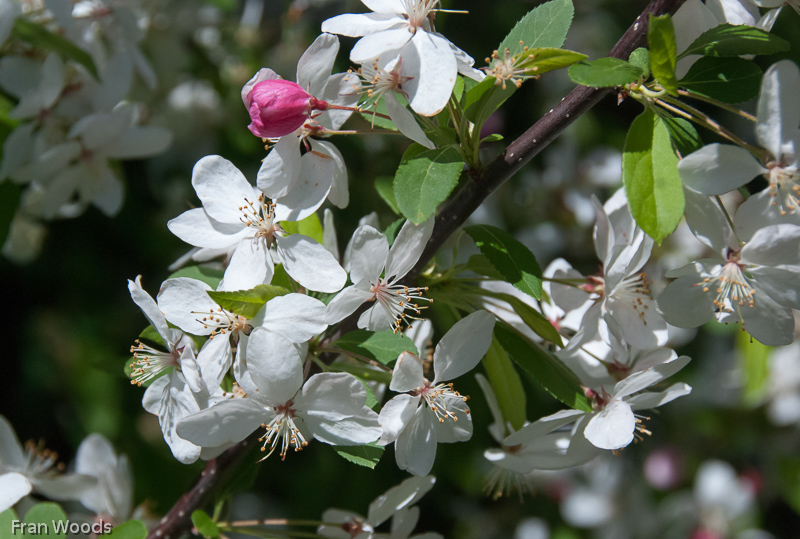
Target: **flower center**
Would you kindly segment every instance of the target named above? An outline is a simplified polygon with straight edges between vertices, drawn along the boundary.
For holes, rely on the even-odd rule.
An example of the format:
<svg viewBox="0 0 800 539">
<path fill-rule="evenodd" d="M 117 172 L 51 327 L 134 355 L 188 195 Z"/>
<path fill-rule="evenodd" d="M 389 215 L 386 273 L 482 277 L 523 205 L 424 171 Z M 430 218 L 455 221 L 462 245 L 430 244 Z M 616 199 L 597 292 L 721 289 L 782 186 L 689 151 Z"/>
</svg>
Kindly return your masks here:
<svg viewBox="0 0 800 539">
<path fill-rule="evenodd" d="M 446 419 L 451 419 L 455 422 L 458 422 L 457 412 L 461 412 L 467 415 L 471 414 L 469 408 L 464 403 L 470 398 L 467 396 L 463 396 L 453 388 L 453 383 L 442 383 L 432 386 L 426 379 L 424 387 L 412 392 L 412 395 L 422 397 L 430 410 L 433 412 L 440 423 L 444 423 Z"/>
<path fill-rule="evenodd" d="M 496 77 L 496 85 L 501 85 L 504 90 L 506 89 L 506 82 L 510 80 L 518 89 L 526 79 L 539 78 L 538 71 L 538 66 L 532 65 L 538 55 L 528 52 L 528 47 L 523 45 L 523 41 L 519 41 L 523 48 L 521 52 L 512 56 L 508 48 L 504 49 L 502 57 L 496 49 L 489 58 L 484 59 L 489 66 L 483 69 L 487 75 Z"/>
<path fill-rule="evenodd" d="M 778 164 L 769 165 L 769 172 L 767 176 L 769 183 L 769 194 L 773 198 L 772 205 L 778 206 L 780 215 L 792 214 L 795 213 L 800 205 L 800 172 L 794 167 L 790 168 L 786 168 Z"/>
<path fill-rule="evenodd" d="M 403 0 L 404 10 L 408 18 L 408 22 L 409 30 L 414 33 L 421 27 L 426 30 L 425 25 L 426 21 L 434 18 L 435 14 L 432 13 L 437 4 L 439 4 L 439 0 Z"/>
<path fill-rule="evenodd" d="M 269 453 L 260 460 L 265 460 L 274 452 L 277 447 L 280 447 L 280 452 L 281 460 L 285 460 L 286 455 L 290 447 L 293 447 L 295 452 L 300 451 L 309 444 L 308 443 L 294 422 L 295 411 L 292 407 L 294 402 L 291 399 L 284 404 L 273 408 L 277 415 L 267 424 L 262 423 L 260 426 L 266 430 L 265 434 L 258 440 L 264 443 L 260 451 L 265 452 L 267 445 L 270 445 Z"/>
<path fill-rule="evenodd" d="M 366 523 L 361 518 L 351 517 L 350 520 L 342 524 L 342 529 L 352 538 L 356 537 L 363 532 L 371 533 L 374 531 L 373 527 Z"/>
<path fill-rule="evenodd" d="M 65 468 L 64 462 L 58 462 L 58 454 L 44 447 L 43 442 L 35 443 L 30 439 L 25 443 L 24 452 L 25 467 L 17 471 L 29 476 L 41 478 L 47 476 L 52 476 L 59 472 L 63 472 Z"/>
<path fill-rule="evenodd" d="M 283 231 L 282 227 L 274 221 L 274 209 L 277 204 L 266 200 L 263 194 L 259 194 L 258 198 L 256 202 L 252 202 L 246 198 L 244 200 L 245 204 L 237 209 L 243 213 L 239 220 L 248 227 L 255 229 L 254 239 L 263 238 L 266 244 L 267 250 L 271 246 L 275 239 L 275 234 Z"/>
<path fill-rule="evenodd" d="M 703 286 L 703 292 L 716 291 L 716 296 L 712 303 L 716 309 L 716 315 L 718 322 L 726 314 L 736 311 L 742 324 L 741 307 L 753 307 L 755 303 L 755 290 L 750 284 L 742 271 L 744 267 L 739 261 L 739 255 L 735 252 L 731 252 L 728 257 L 728 262 L 724 264 L 717 275 L 711 275 L 698 284 Z"/>
<path fill-rule="evenodd" d="M 403 89 L 403 85 L 414 77 L 401 75 L 402 63 L 402 58 L 401 56 L 389 71 L 379 65 L 377 60 L 371 64 L 366 64 L 359 68 L 358 73 L 363 82 L 361 92 L 365 92 L 368 98 L 372 102 L 366 107 L 375 107 L 379 98 L 387 92 L 397 92 L 407 97 L 406 93 Z"/>
<path fill-rule="evenodd" d="M 629 303 L 645 325 L 645 311 L 650 308 L 646 302 L 652 301 L 651 293 L 646 273 L 627 277 L 621 281 L 611 294 L 616 301 Z"/>
<path fill-rule="evenodd" d="M 391 327 L 395 333 L 401 330 L 404 322 L 410 330 L 412 328 L 410 320 L 422 320 L 421 313 L 427 306 L 416 305 L 412 300 L 422 300 L 432 302 L 432 298 L 426 298 L 422 295 L 427 291 L 429 287 L 420 287 L 412 288 L 399 284 L 395 284 L 380 277 L 377 283 L 370 286 L 370 291 L 374 296 L 374 300 L 378 302 L 392 320 Z M 405 310 L 410 310 L 414 314 L 407 314 Z"/>
<path fill-rule="evenodd" d="M 203 315 L 203 317 L 196 320 L 203 325 L 204 329 L 212 328 L 211 338 L 219 334 L 224 335 L 230 332 L 236 332 L 241 331 L 248 333 L 252 328 L 248 319 L 219 307 L 215 310 L 211 309 L 206 313 L 192 311 L 193 314 Z"/>
<path fill-rule="evenodd" d="M 134 362 L 129 365 L 132 370 L 131 377 L 131 384 L 141 386 L 145 383 L 153 380 L 166 370 L 172 367 L 179 368 L 180 362 L 179 363 L 180 354 L 182 349 L 176 349 L 170 352 L 163 352 L 153 348 L 137 339 L 130 350 L 134 358 Z"/>
</svg>

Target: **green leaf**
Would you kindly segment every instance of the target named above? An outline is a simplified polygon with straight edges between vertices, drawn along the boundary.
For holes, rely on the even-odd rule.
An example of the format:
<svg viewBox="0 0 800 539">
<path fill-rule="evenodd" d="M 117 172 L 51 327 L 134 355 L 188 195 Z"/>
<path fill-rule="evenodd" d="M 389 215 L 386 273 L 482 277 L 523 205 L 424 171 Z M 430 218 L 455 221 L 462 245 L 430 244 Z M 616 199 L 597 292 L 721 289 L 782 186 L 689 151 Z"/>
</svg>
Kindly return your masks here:
<svg viewBox="0 0 800 539">
<path fill-rule="evenodd" d="M 526 395 L 519 376 L 508 355 L 497 340 L 493 338 L 489 349 L 482 362 L 495 393 L 504 421 L 510 423 L 514 431 L 522 428 L 526 421 Z"/>
<path fill-rule="evenodd" d="M 756 64 L 751 61 L 736 57 L 725 58 L 707 57 L 702 57 L 694 63 L 687 73 L 679 83 L 680 87 L 702 95 L 728 103 L 741 103 L 757 96 L 760 89 L 762 71 Z"/>
<path fill-rule="evenodd" d="M 634 120 L 626 138 L 623 156 L 623 181 L 630 208 L 634 218 L 642 229 L 659 243 L 669 234 L 673 232 L 682 218 L 684 210 L 684 200 L 682 183 L 677 169 L 678 159 L 672 148 L 669 131 L 666 124 L 648 108 Z"/>
<path fill-rule="evenodd" d="M 298 222 L 282 222 L 281 225 L 288 235 L 295 234 L 301 234 L 309 237 L 321 244 L 323 240 L 323 228 L 318 216 L 315 213 Z"/>
<path fill-rule="evenodd" d="M 375 179 L 375 189 L 381 198 L 391 209 L 396 215 L 401 215 L 401 211 L 397 204 L 393 188 L 393 178 L 384 176 Z"/>
<path fill-rule="evenodd" d="M 332 346 L 379 362 L 386 365 L 396 360 L 405 350 L 418 355 L 419 352 L 411 339 L 401 333 L 394 333 L 390 330 L 379 332 L 373 332 L 366 330 L 356 330 L 346 334 L 332 344 Z"/>
<path fill-rule="evenodd" d="M 748 54 L 757 55 L 766 55 L 789 50 L 790 46 L 789 42 L 778 36 L 756 27 L 741 25 L 722 24 L 704 32 L 680 55 L 679 59 L 690 55 L 697 54 L 705 56 L 739 56 Z"/>
<path fill-rule="evenodd" d="M 15 536 L 9 532 L 12 530 L 12 521 L 18 521 L 19 519 L 16 513 L 13 508 L 10 508 L 0 513 L 0 538 L 4 539 Z"/>
<path fill-rule="evenodd" d="M 409 158 L 405 157 L 398 168 L 394 181 L 394 192 L 398 206 L 404 216 L 415 224 L 419 224 L 427 220 L 435 211 L 439 204 L 447 198 L 458 182 L 463 166 L 463 162 L 457 150 L 453 148 L 441 148 L 419 152 L 413 152 Z"/>
<path fill-rule="evenodd" d="M 393 243 L 398 233 L 402 226 L 405 222 L 405 219 L 401 218 L 391 223 L 383 232 L 386 237 L 390 247 Z"/>
<path fill-rule="evenodd" d="M 530 48 L 550 47 L 559 48 L 563 45 L 572 22 L 574 8 L 571 0 L 554 0 L 540 5 L 535 8 L 523 17 L 503 40 L 498 48 L 498 52 L 502 55 L 507 47 L 512 55 L 522 51 L 523 46 Z"/>
<path fill-rule="evenodd" d="M 660 116 L 664 122 L 669 132 L 674 147 L 683 157 L 703 147 L 703 142 L 698 133 L 691 122 L 682 118 L 675 118 L 665 114 Z"/>
<path fill-rule="evenodd" d="M 505 280 L 500 272 L 496 270 L 489 260 L 484 255 L 471 255 L 467 263 L 466 269 L 483 276 L 489 277 L 496 280 L 503 281 Z"/>
<path fill-rule="evenodd" d="M 130 520 L 115 527 L 112 532 L 108 535 L 108 539 L 145 539 L 148 534 L 147 528 L 143 522 L 138 520 Z"/>
<path fill-rule="evenodd" d="M 634 65 L 641 68 L 644 72 L 644 78 L 648 78 L 650 75 L 650 66 L 649 51 L 645 48 L 641 47 L 634 50 L 631 54 L 629 58 L 629 62 Z"/>
<path fill-rule="evenodd" d="M 82 65 L 96 78 L 98 78 L 98 73 L 96 65 L 88 53 L 67 39 L 59 35 L 52 33 L 42 26 L 27 19 L 20 17 L 15 20 L 12 32 L 14 36 L 29 43 L 35 47 L 56 52 L 63 57 L 74 61 Z"/>
<path fill-rule="evenodd" d="M 224 270 L 199 265 L 182 268 L 171 274 L 168 278 L 170 279 L 184 277 L 199 280 L 207 284 L 212 288 L 216 288 L 222 279 L 224 274 Z"/>
<path fill-rule="evenodd" d="M 508 233 L 496 227 L 488 225 L 474 225 L 464 228 L 465 232 L 473 239 L 481 252 L 487 258 L 497 271 L 503 275 L 505 281 L 510 283 L 523 292 L 537 299 L 541 299 L 542 293 L 542 272 L 534 255 L 530 250 Z"/>
<path fill-rule="evenodd" d="M 358 465 L 374 469 L 381 457 L 385 448 L 372 443 L 360 446 L 333 446 L 336 453 L 348 461 Z"/>
<path fill-rule="evenodd" d="M 504 322 L 500 321 L 495 327 L 495 336 L 511 358 L 517 364 L 552 395 L 561 402 L 572 408 L 588 412 L 592 411 L 591 403 L 584 393 L 580 381 L 575 374 L 571 371 L 555 356 L 519 334 Z"/>
<path fill-rule="evenodd" d="M 376 369 L 354 360 L 352 362 L 348 361 L 336 361 L 330 365 L 331 370 L 338 372 L 345 372 L 353 375 L 365 382 L 373 381 L 378 383 L 391 384 L 391 372 Z M 369 394 L 368 399 L 369 402 Z"/>
<path fill-rule="evenodd" d="M 667 92 L 673 95 L 677 95 L 677 80 L 675 72 L 677 57 L 677 49 L 672 18 L 668 15 L 656 17 L 651 14 L 649 16 L 648 36 L 650 68 L 653 75 Z"/>
<path fill-rule="evenodd" d="M 737 346 L 741 363 L 741 370 L 744 374 L 745 380 L 743 399 L 748 406 L 757 406 L 762 403 L 766 388 L 765 383 L 769 373 L 768 359 L 772 348 L 754 340 L 745 332 L 737 332 Z"/>
<path fill-rule="evenodd" d="M 192 512 L 191 516 L 191 520 L 194 526 L 202 536 L 209 539 L 213 539 L 219 536 L 219 530 L 216 524 L 205 511 L 199 509 Z"/>
<path fill-rule="evenodd" d="M 139 338 L 152 342 L 165 348 L 166 344 L 161 336 L 155 328 L 151 325 L 149 325 L 139 334 Z"/>
<path fill-rule="evenodd" d="M 527 326 L 538 335 L 544 339 L 557 345 L 563 348 L 563 341 L 558 331 L 548 319 L 544 315 L 513 295 L 485 290 L 482 289 L 480 293 L 487 296 L 504 301 L 510 305 L 512 309 L 516 312 Z"/>
<path fill-rule="evenodd" d="M 483 125 L 488 118 L 493 113 L 515 92 L 517 88 L 515 84 L 507 84 L 505 88 L 498 84 L 494 76 L 487 76 L 485 79 L 466 93 L 464 109 L 466 118 L 476 125 Z"/>
<path fill-rule="evenodd" d="M 54 503 L 40 503 L 35 505 L 25 514 L 24 521 L 27 524 L 44 524 L 47 531 L 44 535 L 48 537 L 63 538 L 66 534 L 66 528 L 68 524 L 68 518 L 66 514 L 60 506 Z"/>
<path fill-rule="evenodd" d="M 620 59 L 607 57 L 591 61 L 583 61 L 571 66 L 568 71 L 570 77 L 575 83 L 596 88 L 621 86 L 638 80 L 646 75 L 642 68 Z"/>
<path fill-rule="evenodd" d="M 263 307 L 268 301 L 276 297 L 285 295 L 290 293 L 290 290 L 278 286 L 261 284 L 250 290 L 234 291 L 207 291 L 207 294 L 222 308 L 248 319 L 253 318 Z"/>
</svg>

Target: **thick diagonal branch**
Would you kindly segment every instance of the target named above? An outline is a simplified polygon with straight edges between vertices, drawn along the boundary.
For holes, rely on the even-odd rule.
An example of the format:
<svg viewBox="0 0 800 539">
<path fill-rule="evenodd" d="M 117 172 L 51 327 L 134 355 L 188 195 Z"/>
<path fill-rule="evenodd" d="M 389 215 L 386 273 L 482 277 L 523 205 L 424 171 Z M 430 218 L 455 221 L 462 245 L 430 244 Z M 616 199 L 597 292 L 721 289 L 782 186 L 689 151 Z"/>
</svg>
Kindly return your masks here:
<svg viewBox="0 0 800 539">
<path fill-rule="evenodd" d="M 552 141 L 575 120 L 607 95 L 612 89 L 594 89 L 586 87 L 578 87 L 516 140 L 510 144 L 504 153 L 488 165 L 482 174 L 470 180 L 447 204 L 437 218 L 433 234 L 420 260 L 409 275 L 408 282 L 412 282 L 451 234 L 458 229 L 486 198 Z M 196 509 L 204 507 L 211 499 L 211 495 L 245 460 L 247 449 L 243 441 L 208 463 L 196 485 L 188 492 L 184 494 L 156 528 L 149 534 L 148 539 L 174 539 L 191 528 L 190 514 Z M 653 0 L 613 48 L 609 56 L 627 59 L 632 51 L 645 43 L 648 15 L 673 14 L 686 0 Z"/>
<path fill-rule="evenodd" d="M 594 88 L 579 86 L 573 90 L 555 107 L 507 147 L 506 151 L 490 163 L 480 175 L 469 175 L 469 180 L 446 204 L 437 217 L 433 233 L 418 263 L 409 274 L 407 281 L 412 282 L 433 257 L 446 240 L 455 232 L 489 195 L 554 140 L 573 122 L 611 92 L 613 88 Z M 635 49 L 646 43 L 648 15 L 673 14 L 686 0 L 653 0 L 612 49 L 609 56 L 626 60 Z"/>
</svg>

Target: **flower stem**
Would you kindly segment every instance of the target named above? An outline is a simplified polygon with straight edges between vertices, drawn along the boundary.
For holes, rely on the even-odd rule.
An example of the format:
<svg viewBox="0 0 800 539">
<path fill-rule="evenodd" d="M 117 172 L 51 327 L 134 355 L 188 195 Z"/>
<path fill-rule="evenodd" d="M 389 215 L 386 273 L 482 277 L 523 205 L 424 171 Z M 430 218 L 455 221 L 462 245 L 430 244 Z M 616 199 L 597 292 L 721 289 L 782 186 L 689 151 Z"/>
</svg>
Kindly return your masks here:
<svg viewBox="0 0 800 539">
<path fill-rule="evenodd" d="M 722 211 L 728 223 L 731 228 L 731 230 L 736 237 L 740 244 L 743 245 L 744 243 L 738 236 L 733 222 L 719 195 L 715 195 L 714 197 L 718 205 Z"/>
<path fill-rule="evenodd" d="M 756 122 L 758 118 L 736 107 L 709 97 L 689 91 L 681 89 L 677 91 L 680 95 L 694 99 L 708 103 L 733 113 L 751 121 Z"/>
<path fill-rule="evenodd" d="M 352 107 L 336 105 L 329 103 L 327 109 L 331 109 L 346 110 L 354 112 L 369 114 L 380 117 L 384 119 L 391 120 L 391 117 L 385 114 L 379 113 L 375 111 L 366 111 L 358 107 Z"/>
</svg>

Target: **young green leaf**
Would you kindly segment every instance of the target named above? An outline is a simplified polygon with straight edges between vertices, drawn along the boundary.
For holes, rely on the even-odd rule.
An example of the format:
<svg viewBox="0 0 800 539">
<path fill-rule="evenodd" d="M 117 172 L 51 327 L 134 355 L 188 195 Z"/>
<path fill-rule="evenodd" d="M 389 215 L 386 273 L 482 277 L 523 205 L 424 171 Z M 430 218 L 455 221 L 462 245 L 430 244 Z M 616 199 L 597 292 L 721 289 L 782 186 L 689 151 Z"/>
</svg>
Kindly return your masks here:
<svg viewBox="0 0 800 539">
<path fill-rule="evenodd" d="M 750 336 L 744 332 L 737 332 L 736 343 L 741 361 L 741 371 L 744 375 L 744 402 L 752 406 L 756 406 L 763 402 L 769 370 L 768 360 L 772 348 L 754 340 L 751 342 Z"/>
<path fill-rule="evenodd" d="M 391 331 L 373 332 L 365 330 L 355 330 L 344 335 L 332 344 L 332 347 L 374 360 L 386 365 L 396 360 L 405 350 L 415 354 L 419 353 L 412 340 L 401 333 L 395 333 Z"/>
<path fill-rule="evenodd" d="M 32 524 L 39 525 L 44 524 L 44 529 L 48 531 L 44 535 L 53 538 L 63 538 L 66 534 L 66 527 L 69 523 L 67 515 L 57 503 L 39 503 L 30 508 L 25 515 L 24 520 L 25 524 Z"/>
<path fill-rule="evenodd" d="M 702 95 L 728 103 L 741 103 L 757 96 L 761 86 L 762 71 L 756 64 L 751 61 L 736 57 L 703 57 L 696 61 L 679 83 L 680 87 Z"/>
<path fill-rule="evenodd" d="M 489 277 L 496 280 L 503 281 L 505 280 L 500 272 L 496 270 L 489 260 L 484 255 L 471 255 L 467 263 L 466 269 L 483 276 Z"/>
<path fill-rule="evenodd" d="M 417 153 L 406 160 L 406 155 L 398 168 L 394 181 L 394 191 L 398 207 L 404 216 L 415 224 L 419 224 L 427 220 L 435 211 L 439 204 L 447 198 L 458 182 L 463 166 L 463 162 L 457 150 L 453 148 L 440 148 Z"/>
<path fill-rule="evenodd" d="M 464 108 L 466 117 L 476 125 L 483 125 L 488 118 L 493 113 L 515 92 L 517 88 L 515 84 L 499 85 L 494 76 L 487 76 L 485 79 L 466 93 Z"/>
<path fill-rule="evenodd" d="M 648 78 L 650 75 L 650 66 L 649 51 L 645 48 L 641 47 L 634 50 L 629 57 L 629 62 L 634 65 L 641 68 L 644 72 L 644 79 Z"/>
<path fill-rule="evenodd" d="M 372 443 L 359 446 L 332 446 L 337 454 L 348 461 L 358 465 L 374 469 L 381 457 L 385 448 Z"/>
<path fill-rule="evenodd" d="M 48 30 L 41 25 L 22 17 L 18 17 L 14 22 L 12 33 L 15 37 L 27 42 L 35 47 L 55 52 L 65 58 L 70 59 L 82 65 L 96 78 L 98 78 L 98 73 L 97 68 L 91 56 L 85 51 L 67 39 Z"/>
<path fill-rule="evenodd" d="M 553 0 L 538 6 L 523 17 L 501 43 L 497 50 L 501 56 L 507 48 L 512 55 L 522 50 L 523 46 L 530 48 L 550 47 L 559 48 L 563 45 L 572 22 L 574 12 L 574 8 L 571 0 Z"/>
<path fill-rule="evenodd" d="M 518 430 L 523 427 L 526 421 L 526 396 L 520 378 L 509 357 L 496 338 L 493 338 L 489 349 L 482 362 L 495 393 L 503 418 L 510 423 L 514 430 Z"/>
<path fill-rule="evenodd" d="M 542 293 L 542 271 L 533 253 L 524 245 L 508 233 L 496 227 L 488 225 L 475 225 L 464 228 L 465 232 L 473 239 L 481 252 L 504 278 L 508 282 L 523 292 L 537 299 L 541 299 Z"/>
<path fill-rule="evenodd" d="M 323 230 L 322 225 L 316 213 L 315 213 L 298 222 L 282 222 L 281 225 L 287 234 L 299 234 L 307 236 L 313 239 L 319 243 L 322 243 L 323 239 Z"/>
<path fill-rule="evenodd" d="M 674 147 L 683 157 L 699 149 L 703 146 L 703 142 L 698 133 L 691 122 L 682 118 L 676 118 L 666 115 L 660 115 L 665 124 L 669 132 Z"/>
<path fill-rule="evenodd" d="M 141 520 L 130 520 L 120 524 L 113 528 L 112 532 L 108 535 L 108 539 L 145 539 L 149 533 L 146 526 Z"/>
<path fill-rule="evenodd" d="M 739 56 L 747 54 L 758 55 L 766 55 L 789 50 L 789 42 L 780 37 L 759 28 L 743 25 L 722 24 L 708 30 L 702 34 L 680 55 L 679 59 L 690 55 L 697 54 L 705 56 Z"/>
<path fill-rule="evenodd" d="M 542 314 L 518 298 L 508 294 L 483 290 L 482 294 L 508 303 L 511 307 L 529 328 L 535 333 L 545 340 L 553 343 L 560 347 L 563 347 L 563 341 L 558 331 L 548 319 Z"/>
<path fill-rule="evenodd" d="M 375 179 L 374 187 L 381 198 L 391 209 L 396 215 L 401 215 L 401 212 L 397 204 L 393 188 L 393 178 L 384 176 Z"/>
<path fill-rule="evenodd" d="M 517 364 L 554 397 L 571 408 L 591 412 L 592 408 L 591 403 L 583 391 L 580 381 L 575 374 L 571 371 L 556 357 L 529 340 L 522 336 L 504 322 L 499 322 L 495 327 L 495 336 L 511 358 Z"/>
<path fill-rule="evenodd" d="M 672 148 L 669 131 L 666 124 L 648 108 L 634 120 L 627 135 L 623 155 L 623 181 L 632 214 L 641 228 L 659 243 L 669 234 L 673 232 L 681 220 L 684 209 L 684 200 L 682 183 L 677 169 L 678 159 Z"/>
<path fill-rule="evenodd" d="M 677 49 L 672 18 L 668 15 L 656 17 L 651 14 L 649 18 L 648 35 L 650 70 L 653 75 L 667 92 L 673 95 L 677 95 L 677 80 L 675 72 L 677 57 Z"/>
<path fill-rule="evenodd" d="M 643 78 L 645 73 L 642 68 L 620 59 L 608 57 L 590 61 L 583 61 L 570 66 L 568 72 L 570 77 L 575 83 L 592 87 L 612 87 L 625 85 Z"/>
<path fill-rule="evenodd" d="M 205 511 L 199 509 L 192 512 L 191 517 L 191 521 L 199 534 L 208 539 L 213 539 L 219 536 L 219 530 L 216 524 Z"/>
<path fill-rule="evenodd" d="M 278 286 L 261 284 L 250 290 L 234 291 L 208 291 L 207 294 L 219 305 L 223 308 L 229 311 L 249 319 L 253 318 L 263 307 L 268 301 L 278 296 L 282 296 L 290 293 L 290 290 Z"/>
</svg>

